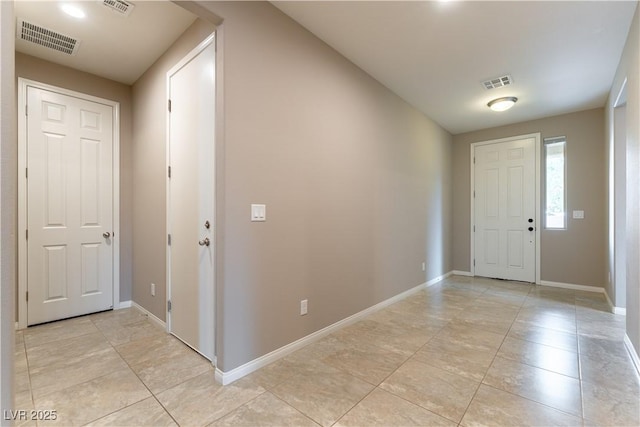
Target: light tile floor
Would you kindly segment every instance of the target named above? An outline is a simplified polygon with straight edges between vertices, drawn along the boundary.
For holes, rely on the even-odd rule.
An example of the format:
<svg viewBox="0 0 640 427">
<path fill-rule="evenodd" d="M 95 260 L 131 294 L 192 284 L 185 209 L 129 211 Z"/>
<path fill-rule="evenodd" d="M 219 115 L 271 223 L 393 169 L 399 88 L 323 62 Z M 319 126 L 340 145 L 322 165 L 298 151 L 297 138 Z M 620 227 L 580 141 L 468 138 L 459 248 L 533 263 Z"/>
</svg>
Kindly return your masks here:
<svg viewBox="0 0 640 427">
<path fill-rule="evenodd" d="M 378 426 L 581 425 L 640 426 L 640 388 L 638 376 L 623 343 L 625 317 L 609 314 L 603 295 L 509 282 L 454 276 L 326 337 L 224 388 L 215 382 L 211 364 L 134 309 L 107 312 L 30 328 L 17 333 L 15 358 L 16 409 L 57 410 L 57 421 L 44 424 L 118 426 L 259 426 Z M 28 420 L 17 425 L 36 425 Z"/>
</svg>

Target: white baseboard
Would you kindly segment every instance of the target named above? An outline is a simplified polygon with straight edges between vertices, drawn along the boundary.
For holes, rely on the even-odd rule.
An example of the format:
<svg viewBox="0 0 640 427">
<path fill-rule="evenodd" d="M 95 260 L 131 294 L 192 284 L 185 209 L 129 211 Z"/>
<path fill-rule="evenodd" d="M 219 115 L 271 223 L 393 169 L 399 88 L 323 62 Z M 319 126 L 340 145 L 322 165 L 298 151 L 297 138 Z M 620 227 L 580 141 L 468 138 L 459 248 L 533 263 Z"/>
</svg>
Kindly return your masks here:
<svg viewBox="0 0 640 427">
<path fill-rule="evenodd" d="M 143 313 L 148 316 L 149 320 L 150 320 L 159 326 L 166 330 L 166 323 L 144 308 L 138 304 L 133 301 L 131 302 L 133 307 L 134 307 Z"/>
<path fill-rule="evenodd" d="M 637 372 L 640 377 L 640 358 L 627 334 L 625 333 L 624 341 L 625 345 L 626 348 L 629 353 L 637 371 Z"/>
<path fill-rule="evenodd" d="M 462 276 L 473 277 L 473 275 L 471 272 L 467 271 L 452 270 L 454 271 L 450 272 L 454 275 Z"/>
<path fill-rule="evenodd" d="M 454 274 L 451 270 L 450 272 L 444 274 L 440 276 L 438 276 L 428 281 L 423 285 L 418 285 L 420 286 L 429 287 L 444 280 Z"/>
<path fill-rule="evenodd" d="M 616 307 L 611 300 L 608 294 L 605 289 L 604 294 L 606 299 L 609 306 L 610 310 L 613 314 L 622 315 L 626 316 L 626 308 L 622 307 Z"/>
<path fill-rule="evenodd" d="M 121 301 L 114 306 L 114 310 L 128 308 L 132 307 L 132 301 L 130 300 L 126 301 Z"/>
<path fill-rule="evenodd" d="M 216 381 L 223 385 L 229 384 L 241 378 L 318 340 L 340 329 L 355 323 L 363 318 L 388 306 L 394 303 L 404 299 L 452 275 L 452 271 L 401 293 L 344 319 L 286 345 L 269 353 L 255 359 L 229 371 L 225 372 L 216 367 L 215 374 Z"/>
<path fill-rule="evenodd" d="M 594 286 L 590 286 L 573 284 L 558 282 L 540 280 L 540 286 L 545 286 L 552 287 L 568 289 L 586 291 L 586 292 L 603 293 L 606 295 L 606 292 L 604 288 Z"/>
</svg>

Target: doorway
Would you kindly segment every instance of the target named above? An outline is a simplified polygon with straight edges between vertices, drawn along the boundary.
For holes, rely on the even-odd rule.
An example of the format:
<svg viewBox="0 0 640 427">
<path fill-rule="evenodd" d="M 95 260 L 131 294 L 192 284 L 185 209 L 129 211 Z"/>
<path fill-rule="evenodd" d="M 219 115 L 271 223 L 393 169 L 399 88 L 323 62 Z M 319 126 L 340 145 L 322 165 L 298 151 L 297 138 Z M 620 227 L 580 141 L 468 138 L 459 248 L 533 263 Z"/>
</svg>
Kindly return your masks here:
<svg viewBox="0 0 640 427">
<path fill-rule="evenodd" d="M 119 104 L 115 102 L 24 79 L 19 79 L 19 166 L 21 177 L 19 181 L 19 328 L 113 308 L 115 300 L 119 300 L 118 289 L 119 192 L 118 187 L 119 165 Z"/>
<path fill-rule="evenodd" d="M 539 251 L 540 231 L 539 222 L 540 190 L 539 186 L 540 154 L 540 134 L 527 135 L 476 143 L 471 145 L 471 265 L 472 275 L 494 278 L 535 283 L 539 280 Z"/>
<path fill-rule="evenodd" d="M 215 203 L 215 51 L 215 34 L 212 34 L 167 73 L 169 103 L 168 113 L 167 192 L 167 229 L 169 234 L 167 249 L 167 330 L 210 360 L 215 361 L 214 289 L 215 221 L 214 215 Z"/>
</svg>

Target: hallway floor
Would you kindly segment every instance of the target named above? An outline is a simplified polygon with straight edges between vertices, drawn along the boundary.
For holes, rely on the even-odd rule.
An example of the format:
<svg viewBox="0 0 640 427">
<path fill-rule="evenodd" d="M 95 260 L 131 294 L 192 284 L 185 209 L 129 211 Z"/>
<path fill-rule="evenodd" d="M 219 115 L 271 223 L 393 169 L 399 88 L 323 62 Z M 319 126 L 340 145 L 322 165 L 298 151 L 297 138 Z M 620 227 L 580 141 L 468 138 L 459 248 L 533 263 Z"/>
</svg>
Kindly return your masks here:
<svg viewBox="0 0 640 427">
<path fill-rule="evenodd" d="M 162 426 L 174 425 L 189 426 L 286 426 L 375 426 L 581 425 L 640 426 L 640 387 L 638 375 L 624 345 L 624 317 L 608 313 L 604 297 L 599 294 L 483 279 L 454 276 L 332 334 L 226 387 L 216 384 L 212 364 L 131 308 L 62 321 L 16 332 L 16 409 L 56 410 L 57 420 L 37 425 Z M 36 425 L 31 420 L 15 425 Z"/>
</svg>

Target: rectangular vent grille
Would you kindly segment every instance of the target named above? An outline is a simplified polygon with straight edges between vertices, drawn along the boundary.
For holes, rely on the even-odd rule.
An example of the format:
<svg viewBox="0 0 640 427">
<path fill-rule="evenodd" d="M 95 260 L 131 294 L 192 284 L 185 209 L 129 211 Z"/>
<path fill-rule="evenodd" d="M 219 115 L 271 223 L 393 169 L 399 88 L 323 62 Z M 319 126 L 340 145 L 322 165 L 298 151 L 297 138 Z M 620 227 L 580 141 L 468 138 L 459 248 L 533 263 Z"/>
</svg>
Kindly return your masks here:
<svg viewBox="0 0 640 427">
<path fill-rule="evenodd" d="M 482 84 L 487 90 L 493 89 L 509 85 L 513 83 L 511 76 L 507 75 L 503 76 L 484 81 Z"/>
<path fill-rule="evenodd" d="M 125 16 L 129 15 L 134 7 L 134 4 L 123 0 L 103 0 L 103 5 Z"/>
<path fill-rule="evenodd" d="M 80 41 L 74 38 L 23 20 L 19 20 L 17 27 L 17 33 L 18 39 L 23 40 L 40 45 L 47 48 L 51 49 L 70 55 L 74 55 L 77 53 L 80 43 Z"/>
</svg>

